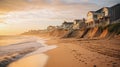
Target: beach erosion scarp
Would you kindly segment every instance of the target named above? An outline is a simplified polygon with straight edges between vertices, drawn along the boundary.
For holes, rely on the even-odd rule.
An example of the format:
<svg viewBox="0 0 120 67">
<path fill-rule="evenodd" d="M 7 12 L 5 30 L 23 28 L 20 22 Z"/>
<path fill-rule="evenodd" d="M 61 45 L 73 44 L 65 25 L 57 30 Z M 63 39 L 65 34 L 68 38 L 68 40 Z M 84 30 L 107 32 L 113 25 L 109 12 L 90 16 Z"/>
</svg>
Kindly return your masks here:
<svg viewBox="0 0 120 67">
<path fill-rule="evenodd" d="M 54 45 L 50 46 L 47 46 L 45 43 L 45 39 L 41 38 L 39 38 L 31 36 L 20 36 L 22 37 L 13 38 L 14 40 L 18 39 L 18 42 L 12 43 L 11 45 L 11 43 L 8 45 L 2 46 L 4 45 L 0 46 L 0 67 L 17 67 L 21 65 L 26 65 L 26 66 L 29 65 L 33 67 L 43 67 L 45 63 L 47 60 L 48 56 L 42 53 L 52 49 L 58 47 Z M 41 61 L 41 63 L 37 64 L 36 63 L 38 61 Z M 30 64 L 29 62 L 28 63 L 28 64 L 26 63 L 24 63 L 28 61 L 29 61 L 30 61 L 31 61 Z M 34 61 L 37 61 L 35 62 L 31 63 L 31 62 Z M 43 60 L 41 60 L 39 59 L 43 58 Z M 24 62 L 23 61 L 23 60 L 27 60 Z M 15 64 L 17 65 L 14 65 Z"/>
</svg>

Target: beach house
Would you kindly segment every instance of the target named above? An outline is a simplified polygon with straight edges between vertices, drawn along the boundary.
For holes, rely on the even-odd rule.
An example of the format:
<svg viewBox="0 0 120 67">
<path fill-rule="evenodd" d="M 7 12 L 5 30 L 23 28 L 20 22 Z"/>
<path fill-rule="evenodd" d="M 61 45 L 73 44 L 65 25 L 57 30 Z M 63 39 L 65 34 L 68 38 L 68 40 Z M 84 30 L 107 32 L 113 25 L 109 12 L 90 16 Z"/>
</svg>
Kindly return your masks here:
<svg viewBox="0 0 120 67">
<path fill-rule="evenodd" d="M 93 27 L 98 26 L 111 24 L 117 21 L 120 21 L 120 4 L 117 4 L 111 7 L 104 7 L 96 11 L 89 11 L 87 14 L 87 21 L 85 22 L 87 25 L 87 27 Z"/>
<path fill-rule="evenodd" d="M 98 21 L 98 17 L 97 19 L 98 15 L 98 13 L 94 11 L 89 11 L 87 14 L 87 21 L 86 22 L 87 26 L 92 27 L 94 27 L 96 22 Z"/>
<path fill-rule="evenodd" d="M 107 8 L 102 8 L 96 11 L 89 11 L 87 15 L 87 19 L 86 23 L 88 27 L 92 27 L 104 25 L 108 25 L 110 23 L 109 19 L 109 15 L 108 10 Z M 103 12 L 103 10 L 104 10 L 104 11 Z"/>
<path fill-rule="evenodd" d="M 73 25 L 73 22 L 70 22 L 64 21 L 61 26 L 62 30 L 63 29 L 69 30 L 72 29 Z"/>
<path fill-rule="evenodd" d="M 78 19 L 74 20 L 73 24 L 73 28 L 74 30 L 79 29 L 81 29 L 84 25 L 85 27 L 85 19 L 84 18 L 82 19 Z"/>
</svg>

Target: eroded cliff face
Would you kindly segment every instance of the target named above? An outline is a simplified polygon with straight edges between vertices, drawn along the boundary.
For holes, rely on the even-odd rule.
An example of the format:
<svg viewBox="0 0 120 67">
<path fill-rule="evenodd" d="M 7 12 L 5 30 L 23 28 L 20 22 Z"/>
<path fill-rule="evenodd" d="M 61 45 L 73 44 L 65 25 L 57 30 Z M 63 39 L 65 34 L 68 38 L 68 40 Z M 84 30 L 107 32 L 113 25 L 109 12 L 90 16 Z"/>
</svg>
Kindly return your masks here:
<svg viewBox="0 0 120 67">
<path fill-rule="evenodd" d="M 49 36 L 58 37 L 64 37 L 69 31 L 68 30 L 60 29 L 56 29 L 54 30 L 49 32 L 48 34 Z"/>
<path fill-rule="evenodd" d="M 63 29 L 59 30 L 57 29 L 53 31 L 49 32 L 49 35 L 55 37 L 68 38 L 89 38 L 87 39 L 97 38 L 101 39 L 102 38 L 110 38 L 116 36 L 114 35 L 119 35 L 120 33 L 120 23 L 115 23 L 117 24 L 113 24 L 103 27 L 97 27 L 91 28 L 87 28 L 80 30 L 61 30 Z"/>
<path fill-rule="evenodd" d="M 98 30 L 98 27 L 95 27 L 92 29 L 91 30 L 88 37 L 90 38 L 94 37 Z"/>
<path fill-rule="evenodd" d="M 120 35 L 120 23 L 114 23 L 116 24 L 111 24 L 106 26 L 102 26 L 90 28 L 86 28 L 74 30 L 73 29 L 69 30 L 61 29 L 55 29 L 51 31 L 49 31 L 45 32 L 47 31 L 43 32 L 42 30 L 42 33 L 36 33 L 32 34 L 33 32 L 32 33 L 30 32 L 25 33 L 24 36 L 26 33 L 26 35 L 30 34 L 28 35 L 32 35 L 47 36 L 55 37 L 64 38 L 84 38 L 91 39 L 98 38 L 96 39 L 108 38 L 109 39 L 115 37 L 116 35 Z M 39 32 L 41 31 L 36 31 Z"/>
<path fill-rule="evenodd" d="M 109 31 L 108 32 L 108 28 L 106 28 L 106 30 L 105 28 L 99 37 L 100 38 L 105 38 L 107 35 Z"/>
</svg>

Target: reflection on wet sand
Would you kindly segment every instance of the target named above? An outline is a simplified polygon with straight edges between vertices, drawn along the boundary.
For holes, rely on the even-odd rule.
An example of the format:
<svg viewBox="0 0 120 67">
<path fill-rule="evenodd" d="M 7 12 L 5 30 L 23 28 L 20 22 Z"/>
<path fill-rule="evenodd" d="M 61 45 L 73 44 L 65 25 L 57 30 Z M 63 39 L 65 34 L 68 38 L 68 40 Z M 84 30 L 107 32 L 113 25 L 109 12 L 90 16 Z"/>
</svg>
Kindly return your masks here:
<svg viewBox="0 0 120 67">
<path fill-rule="evenodd" d="M 19 60 L 14 62 L 7 66 L 10 67 L 44 67 L 45 63 L 46 64 L 48 57 L 47 55 L 43 54 L 35 54 L 37 55 L 33 55 L 31 56 L 25 57 Z"/>
</svg>

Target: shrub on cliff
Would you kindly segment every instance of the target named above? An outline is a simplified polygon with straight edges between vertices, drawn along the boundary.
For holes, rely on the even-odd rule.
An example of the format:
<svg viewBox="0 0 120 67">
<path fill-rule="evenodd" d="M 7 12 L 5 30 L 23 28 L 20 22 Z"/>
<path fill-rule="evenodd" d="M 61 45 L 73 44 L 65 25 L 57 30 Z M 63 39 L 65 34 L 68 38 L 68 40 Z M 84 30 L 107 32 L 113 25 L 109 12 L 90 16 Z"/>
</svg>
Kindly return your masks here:
<svg viewBox="0 0 120 67">
<path fill-rule="evenodd" d="M 120 34 L 120 23 L 115 23 L 117 24 L 113 24 L 106 26 L 108 27 L 108 31 L 111 33 L 113 33 L 113 32 L 117 34 L 117 35 Z"/>
</svg>

